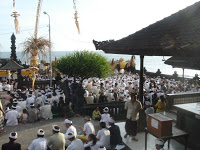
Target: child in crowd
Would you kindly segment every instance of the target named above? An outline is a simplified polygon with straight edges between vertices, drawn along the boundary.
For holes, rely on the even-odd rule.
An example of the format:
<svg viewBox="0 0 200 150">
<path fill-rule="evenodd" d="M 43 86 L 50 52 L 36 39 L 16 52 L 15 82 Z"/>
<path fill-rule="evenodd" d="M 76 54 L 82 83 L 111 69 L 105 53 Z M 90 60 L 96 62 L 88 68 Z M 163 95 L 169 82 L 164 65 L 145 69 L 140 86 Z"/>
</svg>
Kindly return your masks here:
<svg viewBox="0 0 200 150">
<path fill-rule="evenodd" d="M 23 112 L 21 118 L 21 122 L 25 124 L 26 124 L 26 123 L 28 120 L 28 113 L 26 109 L 23 109 Z"/>
<path fill-rule="evenodd" d="M 160 95 L 160 100 L 156 103 L 155 107 L 157 108 L 156 111 L 156 113 L 163 112 L 164 112 L 165 108 L 165 101 L 164 103 L 165 99 L 163 94 L 161 97 Z"/>
</svg>

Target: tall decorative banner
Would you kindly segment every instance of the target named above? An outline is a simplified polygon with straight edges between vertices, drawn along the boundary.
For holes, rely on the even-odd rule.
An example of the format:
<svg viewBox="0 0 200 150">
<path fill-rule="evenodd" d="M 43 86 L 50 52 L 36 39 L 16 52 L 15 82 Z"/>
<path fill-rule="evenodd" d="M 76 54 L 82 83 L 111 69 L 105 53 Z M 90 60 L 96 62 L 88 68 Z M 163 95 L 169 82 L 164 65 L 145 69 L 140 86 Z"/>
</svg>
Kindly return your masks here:
<svg viewBox="0 0 200 150">
<path fill-rule="evenodd" d="M 79 34 L 80 34 L 80 29 L 78 19 L 78 13 L 76 7 L 76 0 L 73 0 L 75 12 L 74 17 L 76 26 Z"/>
<path fill-rule="evenodd" d="M 14 21 L 16 33 L 17 34 L 21 33 L 20 32 L 20 28 L 18 19 L 19 18 L 17 17 L 21 15 L 17 13 L 15 6 L 15 0 L 13 0 L 13 4 L 14 10 L 13 14 L 10 16 L 14 17 Z"/>
</svg>

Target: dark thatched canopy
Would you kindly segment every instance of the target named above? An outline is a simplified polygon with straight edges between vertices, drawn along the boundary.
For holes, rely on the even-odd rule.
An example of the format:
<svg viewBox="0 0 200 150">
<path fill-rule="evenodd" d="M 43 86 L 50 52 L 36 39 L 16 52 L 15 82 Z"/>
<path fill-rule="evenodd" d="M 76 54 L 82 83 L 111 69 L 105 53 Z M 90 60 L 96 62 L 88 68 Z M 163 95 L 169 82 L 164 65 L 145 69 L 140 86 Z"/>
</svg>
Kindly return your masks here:
<svg viewBox="0 0 200 150">
<path fill-rule="evenodd" d="M 143 29 L 120 40 L 114 41 L 105 41 L 101 42 L 93 41 L 94 45 L 95 45 L 96 49 L 102 50 L 107 53 L 124 54 L 154 56 L 195 56 L 200 54 L 200 2 L 196 3 L 176 13 Z"/>
<path fill-rule="evenodd" d="M 198 57 L 182 57 L 174 56 L 170 58 L 165 61 L 164 63 L 172 66 L 173 67 L 179 68 L 190 69 L 200 70 L 200 58 Z"/>
<path fill-rule="evenodd" d="M 0 68 L 0 70 L 8 70 L 15 71 L 19 69 L 23 69 L 24 67 L 20 65 L 16 62 L 13 60 L 9 60 L 7 64 Z"/>
</svg>

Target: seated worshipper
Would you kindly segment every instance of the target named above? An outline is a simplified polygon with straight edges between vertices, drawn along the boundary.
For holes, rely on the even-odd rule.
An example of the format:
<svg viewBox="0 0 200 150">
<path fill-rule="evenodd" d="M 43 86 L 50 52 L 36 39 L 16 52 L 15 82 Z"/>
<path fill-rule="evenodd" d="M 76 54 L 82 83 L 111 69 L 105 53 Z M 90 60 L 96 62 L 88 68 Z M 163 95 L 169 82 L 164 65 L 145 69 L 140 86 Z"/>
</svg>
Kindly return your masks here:
<svg viewBox="0 0 200 150">
<path fill-rule="evenodd" d="M 36 99 L 37 108 L 39 108 L 39 107 L 44 105 L 44 102 L 42 96 L 42 92 L 41 94 L 39 91 L 38 96 Z"/>
<path fill-rule="evenodd" d="M 75 133 L 72 132 L 68 133 L 67 138 L 68 136 L 68 139 L 71 143 L 70 144 L 67 148 L 66 150 L 84 150 L 84 146 L 82 141 L 80 139 L 76 139 L 74 134 Z"/>
<path fill-rule="evenodd" d="M 59 101 L 59 98 L 56 93 L 57 92 L 53 92 L 52 97 L 52 102 L 56 101 L 58 105 Z"/>
<path fill-rule="evenodd" d="M 97 108 L 93 111 L 92 116 L 92 118 L 95 120 L 99 120 L 100 122 L 101 118 L 101 114 L 99 110 L 99 107 L 95 107 Z"/>
<path fill-rule="evenodd" d="M 37 139 L 34 139 L 31 144 L 28 148 L 28 150 L 47 150 L 47 141 L 44 137 L 45 132 L 44 131 L 43 129 L 39 129 L 37 132 Z"/>
<path fill-rule="evenodd" d="M 64 119 L 66 120 L 64 122 L 67 129 L 66 134 L 65 132 L 66 146 L 67 146 L 71 143 L 68 139 L 68 135 L 69 133 L 73 133 L 73 134 L 75 137 L 76 139 L 77 133 L 76 128 L 72 125 L 72 121 L 68 119 Z"/>
<path fill-rule="evenodd" d="M 10 99 L 12 98 L 10 94 L 10 91 L 7 91 L 7 93 L 5 97 L 4 98 L 5 100 L 3 105 L 6 106 L 10 103 Z"/>
<path fill-rule="evenodd" d="M 28 94 L 28 99 L 27 97 L 26 102 L 27 108 L 30 108 L 30 104 L 33 103 L 34 103 L 34 97 L 32 97 L 32 94 Z"/>
<path fill-rule="evenodd" d="M 164 96 L 160 96 L 160 100 L 156 103 L 155 107 L 157 108 L 156 111 L 156 113 L 163 112 L 164 112 L 165 108 L 165 100 Z"/>
<path fill-rule="evenodd" d="M 17 138 L 17 132 L 11 132 L 9 135 L 9 139 L 10 141 L 9 142 L 2 145 L 2 150 L 21 150 L 21 144 L 15 142 L 15 141 Z"/>
<path fill-rule="evenodd" d="M 110 114 L 107 112 L 109 112 L 109 108 L 107 107 L 106 106 L 103 110 L 104 113 L 101 115 L 101 121 L 106 123 L 106 126 L 110 125 L 109 124 Z"/>
<path fill-rule="evenodd" d="M 53 106 L 52 104 L 51 109 L 53 116 L 53 118 L 56 117 L 60 116 L 60 113 L 62 109 L 61 107 L 57 105 L 57 101 L 53 101 Z"/>
<path fill-rule="evenodd" d="M 83 132 L 83 135 L 77 135 L 77 138 L 82 140 L 83 144 L 84 143 L 87 141 L 89 134 L 95 134 L 95 131 L 94 126 L 91 122 L 91 120 L 90 116 L 85 116 L 84 121 L 85 122 L 84 127 L 80 127 Z"/>
<path fill-rule="evenodd" d="M 50 150 L 65 150 L 65 137 L 63 133 L 60 133 L 60 128 L 56 125 L 51 126 L 53 127 L 52 129 L 53 135 L 49 138 L 48 143 L 48 145 L 47 145 Z"/>
<path fill-rule="evenodd" d="M 87 104 L 93 104 L 94 102 L 94 97 L 91 92 L 90 94 L 89 92 L 88 101 L 87 99 Z"/>
<path fill-rule="evenodd" d="M 121 143 L 122 143 L 122 138 L 120 132 L 119 126 L 117 125 L 115 125 L 115 120 L 112 118 L 110 118 L 109 121 L 110 128 L 108 129 L 110 132 L 110 142 L 111 148 L 113 148 L 117 145 Z"/>
<path fill-rule="evenodd" d="M 112 102 L 112 101 L 114 98 L 112 91 L 113 90 L 108 90 L 107 97 L 108 102 Z"/>
<path fill-rule="evenodd" d="M 100 130 L 98 132 L 96 137 L 97 137 L 98 142 L 97 143 L 98 147 L 103 146 L 105 146 L 107 150 L 108 149 L 110 148 L 110 132 L 107 128 L 106 130 L 106 123 L 104 122 L 100 122 Z"/>
<path fill-rule="evenodd" d="M 95 135 L 93 134 L 89 134 L 87 141 L 86 145 L 85 143 L 84 146 L 85 150 L 98 150 L 98 145 L 96 144 L 97 140 Z"/>
<path fill-rule="evenodd" d="M 54 118 L 53 117 L 51 109 L 51 105 L 50 105 L 48 100 L 46 100 L 43 106 L 40 107 L 41 114 L 41 118 L 43 118 L 47 120 L 50 119 Z"/>
<path fill-rule="evenodd" d="M 148 114 L 153 114 L 154 113 L 154 109 L 155 108 L 151 107 L 151 105 L 150 101 L 145 101 L 146 111 L 145 109 L 146 119 L 147 124 L 148 122 Z"/>
<path fill-rule="evenodd" d="M 31 102 L 30 107 L 28 110 L 28 122 L 31 123 L 36 122 L 38 119 L 39 111 L 36 107 L 35 109 L 35 105 L 32 103 Z"/>
<path fill-rule="evenodd" d="M 61 108 L 61 110 L 60 115 L 65 118 L 70 118 L 74 116 L 74 112 L 72 110 L 70 106 L 69 107 L 67 103 L 64 103 L 64 101 L 60 101 L 59 104 L 59 105 Z"/>
<path fill-rule="evenodd" d="M 16 107 L 14 106 L 10 107 L 13 108 L 11 110 L 7 112 L 5 116 L 6 124 L 8 126 L 14 126 L 18 125 L 18 120 L 20 117 L 19 113 L 16 111 Z"/>
<path fill-rule="evenodd" d="M 13 99 L 13 104 L 16 108 L 16 112 L 17 110 L 21 118 L 22 110 L 22 109 L 20 105 L 18 105 L 18 100 L 17 99 Z"/>
<path fill-rule="evenodd" d="M 163 149 L 164 145 L 164 140 L 160 139 L 156 139 L 155 142 L 156 150 L 165 150 Z"/>
<path fill-rule="evenodd" d="M 23 112 L 21 116 L 21 122 L 25 124 L 28 122 L 28 111 L 25 109 L 23 109 Z"/>
<path fill-rule="evenodd" d="M 10 110 L 13 105 L 13 98 L 10 98 L 10 102 L 5 106 L 8 107 Z"/>
</svg>

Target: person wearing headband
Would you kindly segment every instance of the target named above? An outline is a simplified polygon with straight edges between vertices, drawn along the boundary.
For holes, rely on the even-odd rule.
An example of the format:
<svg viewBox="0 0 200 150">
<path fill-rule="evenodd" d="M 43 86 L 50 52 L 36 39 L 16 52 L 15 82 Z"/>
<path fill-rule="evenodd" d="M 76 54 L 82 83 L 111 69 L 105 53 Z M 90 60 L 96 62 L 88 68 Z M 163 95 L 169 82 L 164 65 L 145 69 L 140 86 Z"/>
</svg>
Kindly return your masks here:
<svg viewBox="0 0 200 150">
<path fill-rule="evenodd" d="M 71 143 L 70 144 L 67 148 L 66 150 L 84 150 L 84 146 L 82 141 L 79 139 L 75 138 L 75 136 L 73 132 L 69 132 L 71 133 L 68 133 L 68 139 Z"/>
<path fill-rule="evenodd" d="M 28 122 L 32 123 L 37 121 L 38 120 L 39 112 L 39 111 L 36 107 L 35 109 L 35 105 L 36 104 L 32 103 L 31 102 L 30 107 L 28 110 Z"/>
<path fill-rule="evenodd" d="M 97 136 L 96 136 L 98 141 L 97 144 L 98 146 L 102 146 L 102 145 L 106 147 L 108 150 L 110 147 L 110 132 L 107 128 L 106 130 L 106 123 L 104 122 L 100 122 L 100 129 L 97 134 Z"/>
<path fill-rule="evenodd" d="M 18 112 L 16 110 L 16 106 L 12 106 L 11 108 L 13 108 L 11 110 L 7 112 L 5 116 L 6 124 L 8 126 L 14 126 L 18 125 L 18 118 L 20 118 L 20 116 Z"/>
<path fill-rule="evenodd" d="M 106 123 L 106 126 L 108 126 L 109 120 L 110 119 L 109 108 L 107 107 L 106 106 L 103 110 L 104 113 L 101 115 L 101 120 L 99 121 L 102 121 Z"/>
<path fill-rule="evenodd" d="M 95 131 L 94 126 L 91 121 L 91 117 L 89 116 L 85 116 L 84 121 L 85 122 L 84 127 L 80 127 L 80 128 L 83 132 L 83 135 L 77 135 L 77 138 L 81 139 L 84 143 L 87 141 L 89 134 L 95 134 Z"/>
<path fill-rule="evenodd" d="M 165 150 L 163 149 L 164 145 L 164 140 L 157 138 L 159 139 L 155 139 L 155 142 L 156 150 Z"/>
<path fill-rule="evenodd" d="M 51 150 L 57 150 L 61 149 L 64 150 L 65 148 L 65 137 L 63 133 L 60 133 L 60 129 L 59 126 L 55 125 L 53 125 L 52 128 L 52 132 L 53 134 L 50 138 L 48 142 L 48 148 Z"/>
<path fill-rule="evenodd" d="M 110 135 L 110 142 L 111 148 L 115 148 L 114 147 L 122 142 L 122 139 L 119 127 L 118 125 L 115 125 L 115 121 L 114 118 L 110 118 L 109 120 L 109 124 L 110 128 L 109 127 Z"/>
<path fill-rule="evenodd" d="M 15 141 L 17 138 L 17 132 L 11 132 L 9 135 L 9 139 L 10 141 L 9 142 L 2 145 L 2 150 L 21 150 L 21 144 L 15 142 Z"/>
<path fill-rule="evenodd" d="M 72 125 L 72 121 L 68 119 L 65 119 L 64 122 L 67 129 L 66 134 L 65 132 L 66 145 L 67 147 L 70 143 L 70 142 L 68 138 L 68 134 L 70 133 L 74 133 L 73 134 L 75 137 L 75 139 L 77 135 L 77 131 L 76 128 Z"/>
<path fill-rule="evenodd" d="M 37 132 L 37 136 L 38 138 L 33 140 L 31 144 L 28 148 L 28 150 L 47 150 L 47 141 L 44 137 L 45 132 L 44 131 L 43 129 L 39 129 Z"/>
</svg>

